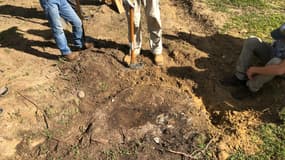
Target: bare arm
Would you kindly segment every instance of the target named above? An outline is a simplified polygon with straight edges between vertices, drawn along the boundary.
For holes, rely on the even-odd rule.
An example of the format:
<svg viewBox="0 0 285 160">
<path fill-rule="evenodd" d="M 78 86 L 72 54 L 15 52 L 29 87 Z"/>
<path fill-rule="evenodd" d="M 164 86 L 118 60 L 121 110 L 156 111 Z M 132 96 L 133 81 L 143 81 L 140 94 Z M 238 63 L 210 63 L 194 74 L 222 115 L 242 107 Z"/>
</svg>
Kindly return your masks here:
<svg viewBox="0 0 285 160">
<path fill-rule="evenodd" d="M 262 67 L 250 67 L 247 72 L 248 77 L 250 78 L 248 79 L 252 79 L 254 75 L 283 75 L 285 74 L 285 60 L 283 60 L 280 64 L 276 65 L 269 65 Z"/>
</svg>

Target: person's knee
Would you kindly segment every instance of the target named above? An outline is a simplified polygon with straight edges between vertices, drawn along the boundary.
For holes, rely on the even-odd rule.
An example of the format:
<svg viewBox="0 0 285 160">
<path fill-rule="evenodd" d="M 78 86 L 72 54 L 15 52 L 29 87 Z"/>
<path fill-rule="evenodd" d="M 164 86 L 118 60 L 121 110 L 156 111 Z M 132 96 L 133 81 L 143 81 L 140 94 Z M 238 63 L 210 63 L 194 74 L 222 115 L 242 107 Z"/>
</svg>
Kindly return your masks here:
<svg viewBox="0 0 285 160">
<path fill-rule="evenodd" d="M 60 26 L 54 26 L 52 27 L 52 31 L 55 36 L 59 35 L 64 34 L 64 32 L 63 27 L 59 25 Z"/>
<path fill-rule="evenodd" d="M 276 58 L 272 58 L 267 64 L 268 65 L 276 65 L 281 63 L 282 61 L 282 59 L 278 58 L 274 57 Z"/>
</svg>

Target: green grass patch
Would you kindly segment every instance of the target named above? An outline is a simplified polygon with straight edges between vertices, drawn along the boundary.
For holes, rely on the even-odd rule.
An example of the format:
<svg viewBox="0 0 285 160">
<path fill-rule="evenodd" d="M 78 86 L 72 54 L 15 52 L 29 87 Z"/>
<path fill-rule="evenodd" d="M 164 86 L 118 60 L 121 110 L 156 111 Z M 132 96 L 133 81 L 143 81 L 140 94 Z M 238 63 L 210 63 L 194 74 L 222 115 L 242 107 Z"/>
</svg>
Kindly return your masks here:
<svg viewBox="0 0 285 160">
<path fill-rule="evenodd" d="M 243 9 L 248 8 L 267 9 L 276 9 L 280 11 L 281 11 L 284 9 L 285 5 L 283 0 L 204 0 L 207 2 L 205 3 L 211 4 L 211 5 L 213 9 L 217 9 L 221 11 L 222 11 L 226 10 L 223 8 L 241 8 Z"/>
<path fill-rule="evenodd" d="M 230 30 L 243 31 L 245 31 L 241 33 L 243 37 L 247 37 L 252 35 L 257 36 L 266 40 L 270 40 L 271 38 L 270 34 L 272 30 L 276 29 L 278 27 L 283 23 L 285 22 L 285 16 L 282 14 L 270 14 L 266 15 L 257 13 L 245 13 L 245 14 L 238 16 L 236 16 L 232 17 L 231 21 L 225 24 L 223 30 L 224 31 L 226 32 Z"/>
<path fill-rule="evenodd" d="M 262 151 L 253 155 L 247 155 L 241 150 L 236 153 L 229 158 L 229 160 L 279 160 L 284 160 L 285 158 L 285 125 L 267 124 L 261 126 L 258 132 L 258 136 L 262 139 L 263 143 L 262 147 Z"/>
<path fill-rule="evenodd" d="M 241 36 L 245 38 L 252 35 L 257 36 L 261 38 L 267 40 L 265 41 L 271 40 L 270 33 L 272 30 L 278 27 L 283 23 L 285 23 L 285 16 L 284 12 L 285 4 L 283 0 L 273 0 L 275 1 L 269 0 L 205 0 L 213 10 L 228 13 L 229 19 L 222 29 L 220 30 L 224 33 L 228 33 L 226 32 L 233 31 L 240 32 Z"/>
<path fill-rule="evenodd" d="M 250 6 L 258 8 L 262 8 L 266 6 L 266 1 L 264 0 L 208 0 L 209 3 L 213 4 L 216 8 L 221 9 L 224 7 L 250 7 Z"/>
<path fill-rule="evenodd" d="M 263 143 L 261 147 L 261 151 L 257 153 L 254 155 L 247 155 L 241 150 L 238 151 L 229 158 L 229 160 L 284 160 L 285 158 L 285 107 L 282 108 L 279 114 L 280 118 L 283 122 L 281 125 L 270 123 L 262 125 L 257 132 L 257 136 L 263 141 Z"/>
<path fill-rule="evenodd" d="M 103 159 L 110 160 L 115 160 L 122 159 L 124 157 L 127 159 L 129 159 L 125 157 L 131 156 L 129 157 L 131 157 L 135 156 L 137 151 L 136 150 L 125 147 L 116 147 L 116 148 L 103 151 L 102 152 Z"/>
</svg>

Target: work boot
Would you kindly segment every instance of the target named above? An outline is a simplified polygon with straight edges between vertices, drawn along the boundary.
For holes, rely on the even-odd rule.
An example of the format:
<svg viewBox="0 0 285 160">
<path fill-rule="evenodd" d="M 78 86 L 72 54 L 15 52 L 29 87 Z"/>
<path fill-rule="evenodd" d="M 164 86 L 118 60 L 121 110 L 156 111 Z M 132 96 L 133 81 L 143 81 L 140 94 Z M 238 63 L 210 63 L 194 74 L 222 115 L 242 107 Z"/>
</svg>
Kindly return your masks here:
<svg viewBox="0 0 285 160">
<path fill-rule="evenodd" d="M 156 65 L 160 66 L 164 65 L 164 58 L 162 54 L 157 54 L 159 55 L 155 55 L 154 60 Z"/>
<path fill-rule="evenodd" d="M 123 62 L 129 66 L 131 62 L 131 56 L 130 55 L 126 55 L 123 59 Z"/>
<path fill-rule="evenodd" d="M 94 48 L 94 44 L 89 42 L 85 42 L 81 48 L 77 47 L 73 47 L 73 51 L 82 51 L 88 49 Z"/>
<path fill-rule="evenodd" d="M 90 42 L 85 42 L 83 48 L 84 49 L 89 49 L 94 48 L 94 43 Z"/>
<path fill-rule="evenodd" d="M 73 52 L 71 53 L 63 56 L 63 57 L 65 61 L 71 62 L 80 60 L 79 52 Z"/>
<path fill-rule="evenodd" d="M 82 48 L 80 49 L 83 50 L 94 48 L 94 44 L 90 42 L 85 42 Z"/>
<path fill-rule="evenodd" d="M 230 77 L 226 77 L 221 80 L 220 79 L 220 83 L 224 86 L 245 86 L 247 81 L 248 80 L 241 80 L 239 79 L 234 75 Z"/>
<path fill-rule="evenodd" d="M 244 87 L 242 87 L 231 93 L 231 96 L 236 99 L 238 100 L 242 100 L 256 97 L 256 96 L 261 94 L 261 91 L 255 92 L 250 91 L 245 85 Z"/>
</svg>

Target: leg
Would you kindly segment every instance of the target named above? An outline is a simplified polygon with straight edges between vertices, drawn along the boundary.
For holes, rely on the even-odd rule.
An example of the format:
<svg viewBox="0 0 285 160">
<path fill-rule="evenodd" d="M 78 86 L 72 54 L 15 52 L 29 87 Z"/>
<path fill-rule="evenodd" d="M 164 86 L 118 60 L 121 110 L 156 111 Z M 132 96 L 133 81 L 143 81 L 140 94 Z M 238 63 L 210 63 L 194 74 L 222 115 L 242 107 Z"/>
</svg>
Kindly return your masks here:
<svg viewBox="0 0 285 160">
<path fill-rule="evenodd" d="M 80 48 L 84 47 L 83 46 L 83 34 L 82 23 L 79 17 L 76 13 L 68 3 L 67 0 L 59 0 L 61 1 L 60 10 L 60 14 L 64 19 L 70 23 L 71 23 L 73 32 L 73 39 L 75 47 Z"/>
<path fill-rule="evenodd" d="M 135 0 L 135 6 L 134 10 L 135 18 L 134 16 L 135 22 L 135 44 L 133 44 L 135 49 L 135 52 L 138 56 L 140 53 L 140 52 L 142 44 L 142 39 L 141 22 L 141 0 Z M 130 7 L 126 2 L 124 5 L 125 8 L 128 21 L 128 28 L 129 32 L 128 33 L 129 43 L 131 44 L 130 27 L 129 29 L 130 23 L 129 25 L 130 21 L 128 20 L 130 20 L 129 16 L 130 16 L 129 12 L 130 8 L 128 7 Z M 129 46 L 132 47 L 131 45 Z"/>
<path fill-rule="evenodd" d="M 70 54 L 71 52 L 70 48 L 68 46 L 65 34 L 61 23 L 59 9 L 60 3 L 56 0 L 50 0 L 46 2 L 45 1 L 44 8 L 46 13 L 53 33 L 56 43 L 62 54 L 65 55 Z"/>
<path fill-rule="evenodd" d="M 148 30 L 150 34 L 150 46 L 153 54 L 157 55 L 162 54 L 162 48 L 163 50 L 162 43 L 162 28 L 160 16 L 159 0 L 146 0 L 146 19 L 147 17 Z"/>
<path fill-rule="evenodd" d="M 270 81 L 275 77 L 274 75 L 270 76 L 264 75 L 258 75 L 252 80 L 247 81 L 247 85 L 252 92 L 256 92 L 260 90 L 263 86 L 266 83 Z M 265 65 L 272 65 L 281 63 L 282 59 L 278 58 L 273 58 Z"/>
<path fill-rule="evenodd" d="M 256 56 L 262 60 L 265 61 L 269 61 L 271 57 L 272 59 L 271 52 L 271 47 L 260 39 L 256 37 L 251 37 L 246 40 L 243 46 L 240 57 L 239 58 L 237 63 L 235 76 L 239 79 L 241 80 L 245 80 L 246 78 L 246 72 L 252 63 L 254 56 Z"/>
</svg>

